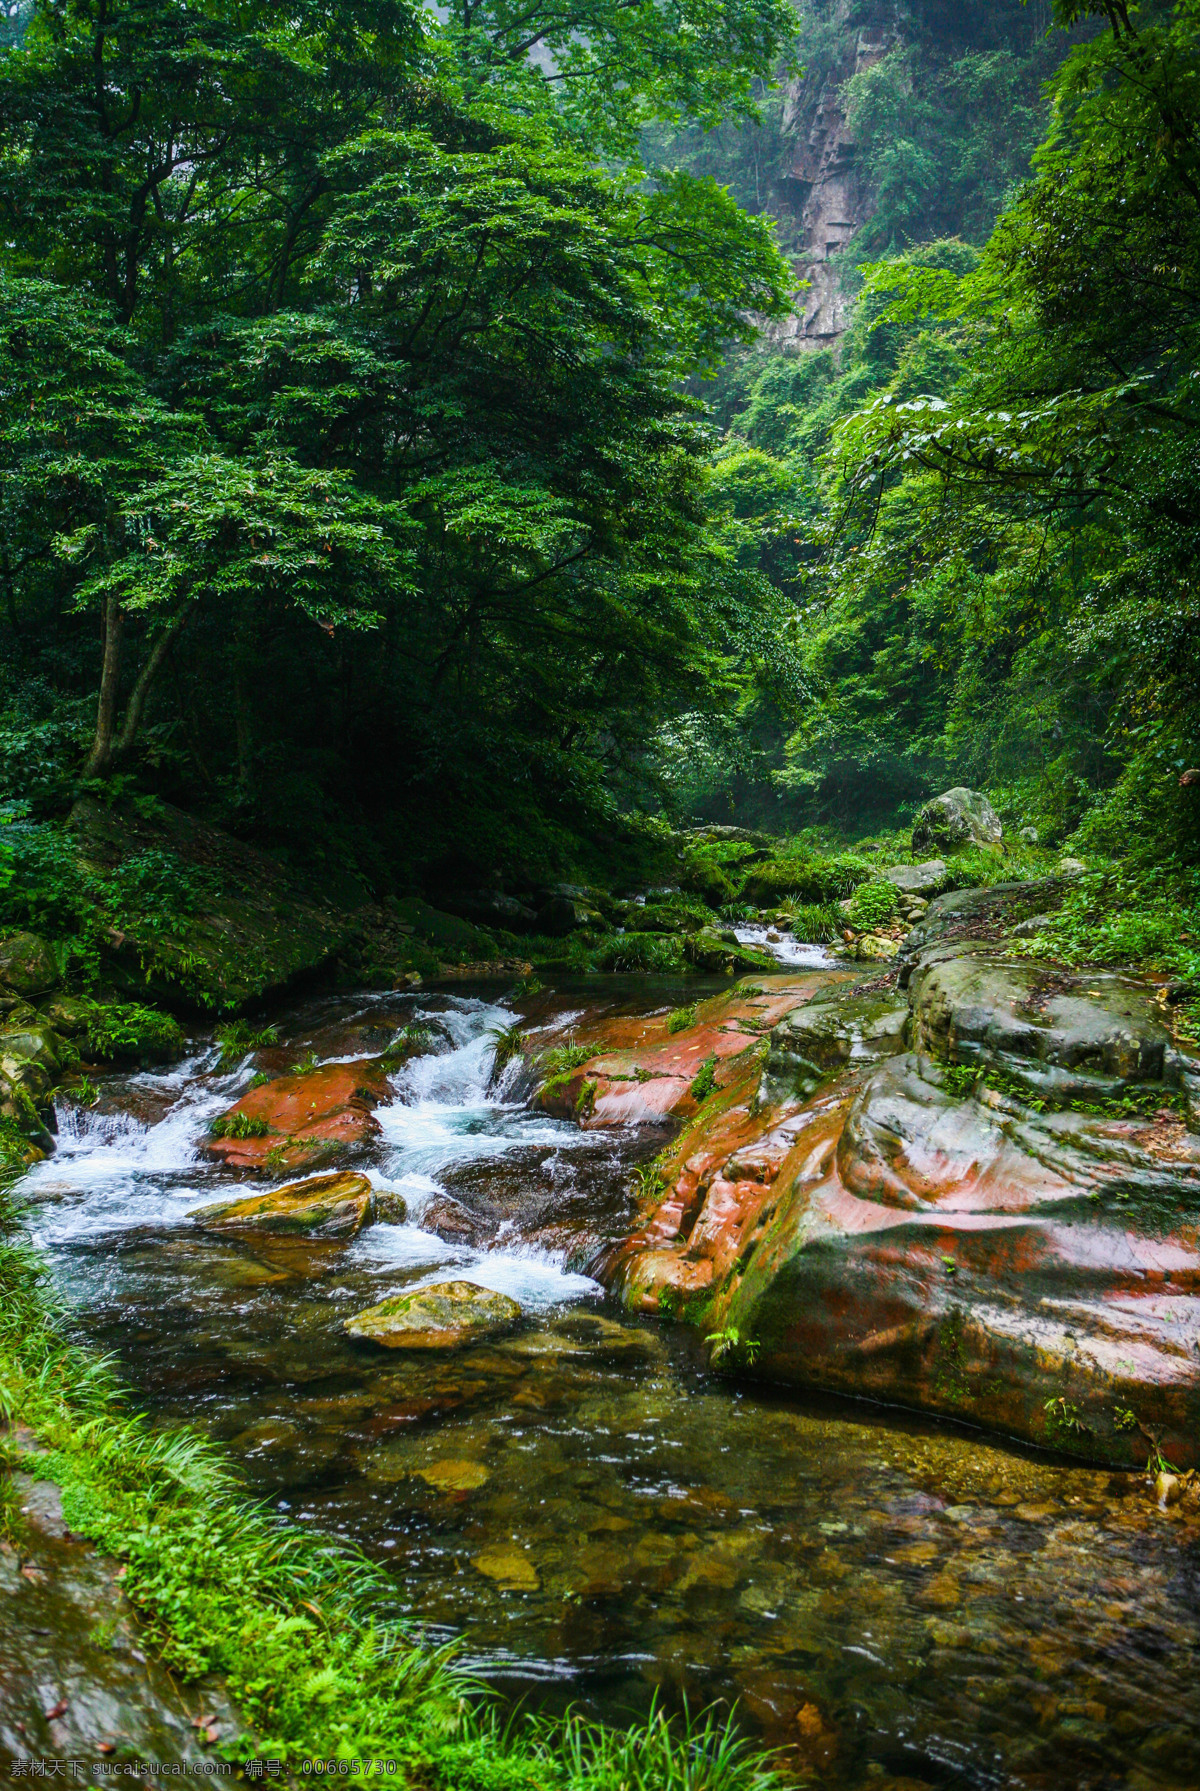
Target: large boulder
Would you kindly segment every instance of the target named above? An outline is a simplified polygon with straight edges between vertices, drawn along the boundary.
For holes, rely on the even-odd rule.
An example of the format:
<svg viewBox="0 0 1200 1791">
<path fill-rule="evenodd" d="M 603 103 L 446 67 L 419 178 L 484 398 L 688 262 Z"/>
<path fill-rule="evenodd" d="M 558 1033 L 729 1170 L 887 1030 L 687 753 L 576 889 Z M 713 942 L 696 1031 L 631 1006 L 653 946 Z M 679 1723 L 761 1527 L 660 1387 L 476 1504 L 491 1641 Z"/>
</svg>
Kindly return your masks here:
<svg viewBox="0 0 1200 1791">
<path fill-rule="evenodd" d="M 283 1076 L 252 1089 L 212 1125 L 206 1149 L 230 1166 L 268 1172 L 319 1168 L 370 1143 L 380 1131 L 372 1110 L 391 1096 L 387 1077 L 378 1062 L 332 1062 L 309 1071 Z"/>
<path fill-rule="evenodd" d="M 883 877 L 903 893 L 911 896 L 930 897 L 943 891 L 949 878 L 948 866 L 942 859 L 935 859 L 916 865 L 895 865 L 884 870 Z"/>
<path fill-rule="evenodd" d="M 54 953 L 48 944 L 35 934 L 19 931 L 0 937 L 0 994 L 24 1001 L 34 1000 L 58 987 L 61 982 L 61 975 Z"/>
<path fill-rule="evenodd" d="M 67 832 L 84 867 L 105 876 L 150 850 L 175 863 L 180 884 L 198 892 L 177 933 L 169 936 L 134 913 L 107 934 L 103 945 L 105 976 L 135 1000 L 153 999 L 175 1008 L 182 1000 L 195 1007 L 227 1011 L 260 1001 L 328 964 L 357 937 L 368 898 L 355 877 L 325 866 L 308 878 L 192 815 L 160 802 L 151 818 L 81 797 L 70 814 Z"/>
<path fill-rule="evenodd" d="M 521 1307 L 509 1297 L 465 1280 L 423 1286 L 411 1293 L 394 1296 L 343 1321 L 348 1335 L 390 1348 L 418 1350 L 457 1349 L 513 1329 L 521 1320 Z"/>
<path fill-rule="evenodd" d="M 1200 1068 L 1171 1038 L 1153 988 L 1125 975 L 1067 970 L 1008 956 L 1002 941 L 956 940 L 925 951 L 911 972 L 908 1016 L 886 990 L 824 994 L 774 1024 L 766 1075 L 682 1132 L 635 1232 L 608 1259 L 603 1273 L 632 1308 L 682 1310 L 707 1332 L 754 1340 L 757 1374 L 950 1414 L 1078 1454 L 1136 1467 L 1154 1446 L 1181 1467 L 1200 1458 L 1200 1132 L 1188 1129 Z"/>
<path fill-rule="evenodd" d="M 377 1191 L 363 1174 L 335 1173 L 310 1178 L 247 1198 L 205 1206 L 190 1216 L 205 1231 L 253 1238 L 260 1237 L 348 1242 L 365 1226 L 378 1219 L 401 1223 L 405 1215 L 405 1204 L 399 1195 Z"/>
<path fill-rule="evenodd" d="M 985 794 L 962 787 L 956 787 L 936 797 L 923 808 L 913 829 L 912 842 L 914 852 L 925 850 L 939 852 L 960 850 L 971 845 L 994 846 L 1000 842 L 1003 829 L 999 818 Z"/>
</svg>

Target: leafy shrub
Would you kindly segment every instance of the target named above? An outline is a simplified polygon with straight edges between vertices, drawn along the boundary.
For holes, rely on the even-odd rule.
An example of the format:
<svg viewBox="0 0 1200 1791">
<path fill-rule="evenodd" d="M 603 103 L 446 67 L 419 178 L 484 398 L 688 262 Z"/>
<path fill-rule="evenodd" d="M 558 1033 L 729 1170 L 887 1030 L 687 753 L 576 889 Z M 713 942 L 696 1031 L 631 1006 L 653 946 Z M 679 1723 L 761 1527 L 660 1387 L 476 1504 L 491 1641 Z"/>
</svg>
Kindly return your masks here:
<svg viewBox="0 0 1200 1791">
<path fill-rule="evenodd" d="M 278 1028 L 273 1025 L 256 1028 L 244 1020 L 236 1020 L 219 1026 L 216 1030 L 215 1037 L 222 1050 L 218 1068 L 225 1069 L 252 1051 L 269 1047 L 278 1043 Z"/>
<path fill-rule="evenodd" d="M 679 971 L 684 967 L 681 946 L 677 935 L 625 934 L 605 940 L 593 957 L 598 969 L 608 972 L 663 974 Z"/>
<path fill-rule="evenodd" d="M 262 1117 L 250 1115 L 242 1111 L 235 1111 L 218 1117 L 210 1123 L 209 1131 L 212 1136 L 218 1138 L 227 1137 L 237 1139 L 257 1138 L 268 1135 L 270 1128 L 268 1122 Z"/>
<path fill-rule="evenodd" d="M 788 923 L 796 939 L 806 943 L 825 944 L 838 937 L 840 933 L 842 917 L 832 904 L 798 902 L 785 904 L 785 912 Z"/>
<path fill-rule="evenodd" d="M 167 1058 L 179 1055 L 184 1045 L 184 1035 L 178 1020 L 160 1010 L 138 1004 L 89 1002 L 87 1009 L 86 1051 L 90 1056 L 101 1059 L 150 1057 Z"/>
<path fill-rule="evenodd" d="M 668 1033 L 673 1035 L 687 1029 L 694 1024 L 697 1016 L 697 1004 L 675 1009 L 669 1016 L 667 1026 Z"/>
<path fill-rule="evenodd" d="M 850 916 L 852 924 L 859 929 L 868 930 L 888 925 L 894 918 L 898 910 L 898 891 L 892 883 L 881 879 L 859 887 L 852 898 Z"/>
</svg>

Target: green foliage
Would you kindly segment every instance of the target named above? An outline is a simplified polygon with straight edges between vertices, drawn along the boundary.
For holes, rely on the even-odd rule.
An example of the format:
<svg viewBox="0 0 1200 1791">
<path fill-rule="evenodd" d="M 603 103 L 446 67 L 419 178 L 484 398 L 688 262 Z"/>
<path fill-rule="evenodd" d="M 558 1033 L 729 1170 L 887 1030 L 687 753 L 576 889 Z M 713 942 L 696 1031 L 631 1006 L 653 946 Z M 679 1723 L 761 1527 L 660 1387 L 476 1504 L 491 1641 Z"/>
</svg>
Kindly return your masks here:
<svg viewBox="0 0 1200 1791">
<path fill-rule="evenodd" d="M 827 857 L 789 854 L 785 848 L 781 855 L 751 869 L 744 882 L 741 894 L 758 906 L 776 908 L 785 903 L 826 905 L 843 899 L 872 875 L 875 868 L 870 860 L 848 853 Z"/>
<path fill-rule="evenodd" d="M 526 1050 L 528 1041 L 526 1033 L 519 1022 L 506 1027 L 489 1027 L 487 1036 L 493 1041 L 493 1074 L 499 1074 L 513 1058 L 522 1055 Z"/>
<path fill-rule="evenodd" d="M 731 1325 L 720 1331 L 709 1334 L 705 1340 L 711 1347 L 711 1361 L 714 1366 L 722 1364 L 753 1366 L 762 1345 L 758 1340 L 743 1337 L 737 1327 Z"/>
<path fill-rule="evenodd" d="M 256 1026 L 247 1020 L 239 1019 L 216 1027 L 215 1038 L 221 1049 L 218 1068 L 224 1070 L 239 1062 L 249 1053 L 276 1045 L 278 1041 L 278 1029 L 276 1025 Z"/>
<path fill-rule="evenodd" d="M 826 944 L 839 937 L 843 918 L 835 906 L 825 903 L 810 903 L 796 901 L 783 903 L 781 911 L 796 939 L 807 943 Z"/>
<path fill-rule="evenodd" d="M 539 1068 L 549 1080 L 559 1079 L 584 1065 L 603 1052 L 605 1047 L 602 1041 L 592 1044 L 581 1044 L 570 1038 L 566 1044 L 545 1049 L 537 1055 Z"/>
<path fill-rule="evenodd" d="M 291 1076 L 303 1076 L 310 1075 L 320 1067 L 318 1055 L 315 1051 L 311 1050 L 300 1059 L 288 1066 L 287 1074 Z"/>
<path fill-rule="evenodd" d="M 229 1114 L 217 1117 L 209 1124 L 209 1134 L 216 1138 L 246 1139 L 267 1136 L 271 1128 L 264 1118 L 251 1115 L 243 1111 L 234 1111 Z"/>
<path fill-rule="evenodd" d="M 703 1059 L 691 1084 L 689 1091 L 692 1098 L 698 1103 L 702 1102 L 711 1092 L 714 1086 L 717 1061 L 716 1055 L 712 1054 Z"/>
<path fill-rule="evenodd" d="M 60 1483 L 70 1527 L 125 1563 L 123 1586 L 168 1668 L 186 1679 L 219 1674 L 257 1737 L 257 1750 L 300 1769 L 313 1760 L 390 1757 L 431 1791 L 612 1791 L 636 1783 L 646 1791 L 776 1791 L 779 1781 L 763 1758 L 745 1747 L 728 1723 L 709 1715 L 672 1725 L 658 1708 L 630 1731 L 613 1731 L 573 1718 L 564 1723 L 518 1718 L 502 1725 L 446 1650 L 417 1645 L 395 1620 L 395 1590 L 387 1573 L 347 1544 L 282 1525 L 259 1505 L 248 1504 L 215 1447 L 188 1431 L 161 1432 L 130 1412 L 107 1364 L 65 1341 L 48 1301 L 40 1265 L 26 1246 L 0 1242 L 0 1417 L 31 1428 L 43 1445 L 35 1471 Z M 6 1464 L 23 1465 L 19 1444 L 3 1442 Z"/>
<path fill-rule="evenodd" d="M 898 890 L 891 882 L 881 879 L 859 885 L 851 898 L 850 919 L 855 927 L 864 930 L 871 930 L 889 925 L 897 914 L 899 903 Z"/>
<path fill-rule="evenodd" d="M 87 1030 L 83 1046 L 87 1055 L 99 1059 L 161 1059 L 181 1055 L 184 1042 L 183 1029 L 175 1018 L 157 1009 L 134 1003 L 92 1001 L 87 1004 Z"/>
<path fill-rule="evenodd" d="M 791 27 L 785 0 L 733 0 L 724 8 L 585 0 L 565 12 L 484 0 L 443 20 L 398 0 L 364 13 L 341 1 L 302 28 L 267 0 L 229 16 L 194 0 L 177 7 L 49 0 L 17 50 L 0 55 L 0 363 L 0 627 L 23 674 L 37 668 L 55 700 L 19 724 L 68 761 L 26 780 L 39 797 L 137 770 L 164 793 L 304 850 L 333 834 L 373 859 L 446 853 L 472 877 L 531 856 L 561 862 L 583 830 L 610 839 L 620 800 L 647 793 L 644 742 L 661 720 L 717 681 L 744 624 L 773 652 L 775 596 L 732 558 L 708 504 L 710 439 L 683 382 L 785 307 L 791 276 L 764 223 L 746 217 L 716 181 L 664 166 L 648 179 L 632 155 L 646 121 L 753 115 L 753 83 L 774 65 Z M 83 765 L 80 724 L 88 708 L 99 718 Z M 110 116 L 106 93 L 144 96 Z"/>
<path fill-rule="evenodd" d="M 604 940 L 591 956 L 596 968 L 608 972 L 658 974 L 680 973 L 685 967 L 680 939 L 677 935 L 626 934 Z"/>
<path fill-rule="evenodd" d="M 667 1026 L 668 1033 L 672 1035 L 688 1029 L 695 1023 L 698 1009 L 696 1004 L 673 1010 L 668 1017 Z"/>
</svg>

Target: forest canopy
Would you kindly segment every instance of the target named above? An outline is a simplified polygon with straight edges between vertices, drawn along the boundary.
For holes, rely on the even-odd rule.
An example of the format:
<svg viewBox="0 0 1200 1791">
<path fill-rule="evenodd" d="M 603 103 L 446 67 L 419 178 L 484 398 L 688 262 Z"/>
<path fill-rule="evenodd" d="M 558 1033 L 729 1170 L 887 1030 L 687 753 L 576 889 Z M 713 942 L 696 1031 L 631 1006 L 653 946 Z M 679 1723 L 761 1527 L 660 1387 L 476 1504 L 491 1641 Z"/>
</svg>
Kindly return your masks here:
<svg viewBox="0 0 1200 1791">
<path fill-rule="evenodd" d="M 440 16 L 398 0 L 307 9 L 148 0 L 27 0 L 6 10 L 0 42 L 0 795 L 13 815 L 61 815 L 80 791 L 144 791 L 286 850 L 337 852 L 384 881 L 444 857 L 472 877 L 567 865 L 625 814 L 755 821 L 776 827 L 894 825 L 948 781 L 987 785 L 1011 820 L 1114 849 L 1141 829 L 1193 852 L 1192 810 L 1177 777 L 1197 756 L 1195 612 L 1199 12 L 1196 2 L 916 5 L 905 38 L 842 80 L 846 31 L 877 16 L 870 4 L 585 0 L 566 8 L 482 0 Z M 788 149 L 781 100 L 838 81 L 871 199 L 839 269 L 857 299 L 838 347 L 796 352 L 770 334 L 797 301 L 787 226 L 771 216 Z"/>
<path fill-rule="evenodd" d="M 702 408 L 680 385 L 785 304 L 790 276 L 764 221 L 747 218 L 715 182 L 675 170 L 649 183 L 627 153 L 646 118 L 742 109 L 783 50 L 789 16 L 782 4 L 737 0 L 718 10 L 585 3 L 573 12 L 479 5 L 448 21 L 388 0 L 308 8 L 107 0 L 48 0 L 27 17 L 0 60 L 0 548 L 11 798 L 52 805 L 81 784 L 150 772 L 162 794 L 278 835 L 360 821 L 476 838 L 502 852 L 531 827 L 595 823 L 636 763 L 646 722 L 724 672 L 745 639 L 774 640 L 774 588 L 741 568 L 708 511 L 709 447 Z"/>
</svg>

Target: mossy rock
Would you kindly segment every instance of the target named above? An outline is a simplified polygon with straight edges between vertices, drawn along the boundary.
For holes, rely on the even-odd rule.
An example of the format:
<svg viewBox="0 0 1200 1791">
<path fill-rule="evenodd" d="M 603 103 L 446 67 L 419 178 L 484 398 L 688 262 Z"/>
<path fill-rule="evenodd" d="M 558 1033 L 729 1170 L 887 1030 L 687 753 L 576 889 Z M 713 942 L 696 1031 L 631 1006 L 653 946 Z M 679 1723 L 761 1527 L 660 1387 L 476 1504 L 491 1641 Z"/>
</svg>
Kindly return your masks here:
<svg viewBox="0 0 1200 1791">
<path fill-rule="evenodd" d="M 365 1175 L 353 1173 L 337 1173 L 308 1178 L 250 1198 L 206 1206 L 191 1216 L 203 1230 L 225 1233 L 347 1241 L 376 1219 L 400 1223 L 405 1215 L 405 1204 L 399 1195 L 377 1192 Z"/>
<path fill-rule="evenodd" d="M 37 935 L 22 930 L 0 937 L 0 987 L 25 1000 L 33 1000 L 54 990 L 61 983 L 61 974 L 52 948 Z"/>
<path fill-rule="evenodd" d="M 393 1349 L 452 1350 L 510 1331 L 521 1321 L 521 1307 L 507 1296 L 467 1281 L 452 1281 L 419 1288 L 412 1293 L 395 1296 L 344 1321 L 348 1335 Z"/>
<path fill-rule="evenodd" d="M 175 933 L 140 925 L 136 918 L 124 922 L 104 950 L 104 976 L 117 991 L 172 1007 L 232 1012 L 278 992 L 333 961 L 360 931 L 354 900 L 365 906 L 366 894 L 345 878 L 332 896 L 328 879 L 304 878 L 270 856 L 163 803 L 153 820 L 81 798 L 67 823 L 82 863 L 106 877 L 128 860 L 152 850 L 178 862 L 180 885 L 197 889 L 193 910 L 181 916 Z"/>
<path fill-rule="evenodd" d="M 498 946 L 490 933 L 466 920 L 439 910 L 417 897 L 408 897 L 394 903 L 394 911 L 402 923 L 412 928 L 417 937 L 436 949 L 471 959 L 488 959 L 498 955 Z"/>
</svg>

